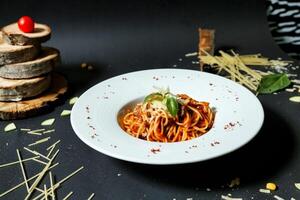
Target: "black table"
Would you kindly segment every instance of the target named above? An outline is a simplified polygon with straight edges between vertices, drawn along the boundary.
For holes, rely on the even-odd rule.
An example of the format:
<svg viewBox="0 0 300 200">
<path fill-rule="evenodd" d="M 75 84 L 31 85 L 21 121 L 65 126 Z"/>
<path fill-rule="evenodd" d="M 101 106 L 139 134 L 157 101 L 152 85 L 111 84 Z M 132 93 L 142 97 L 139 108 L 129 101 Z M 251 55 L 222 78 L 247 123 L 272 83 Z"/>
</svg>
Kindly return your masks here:
<svg viewBox="0 0 300 200">
<path fill-rule="evenodd" d="M 216 1 L 170 1 L 166 0 L 142 1 L 37 1 L 29 0 L 21 2 L 16 0 L 2 0 L 0 8 L 0 25 L 3 26 L 18 19 L 22 14 L 30 15 L 38 21 L 49 24 L 53 32 L 52 38 L 47 45 L 56 47 L 62 51 L 63 65 L 56 70 L 67 76 L 71 88 L 66 98 L 80 95 L 91 86 L 108 78 L 131 71 L 154 68 L 185 68 L 199 70 L 199 65 L 191 63 L 198 60 L 194 57 L 185 58 L 184 54 L 197 51 L 198 41 L 197 27 L 216 28 L 216 45 L 218 49 L 227 48 L 234 48 L 240 53 L 261 53 L 266 56 L 274 58 L 286 56 L 275 44 L 269 32 L 265 11 L 265 2 L 260 0 L 244 1 L 240 0 Z M 263 194 L 257 191 L 270 181 L 277 183 L 280 189 L 273 193 L 290 200 L 290 197 L 300 198 L 300 193 L 294 186 L 294 182 L 300 182 L 300 144 L 300 109 L 299 104 L 291 103 L 288 99 L 291 93 L 281 92 L 276 95 L 259 95 L 265 111 L 265 120 L 262 130 L 250 143 L 235 152 L 219 158 L 194 164 L 174 166 L 153 166 L 130 163 L 108 157 L 92 149 L 79 140 L 73 131 L 68 117 L 63 118 L 59 116 L 62 109 L 71 109 L 70 105 L 64 101 L 48 112 L 32 118 L 12 121 L 20 128 L 40 128 L 41 121 L 54 117 L 56 121 L 53 127 L 57 131 L 51 134 L 51 142 L 61 139 L 59 158 L 56 159 L 62 164 L 52 171 L 58 180 L 81 166 L 85 166 L 84 170 L 62 185 L 57 194 L 60 199 L 70 191 L 75 191 L 71 199 L 86 199 L 93 192 L 97 193 L 94 199 L 120 199 L 124 200 L 147 199 L 210 199 L 221 199 L 221 195 L 231 193 L 233 197 L 241 197 L 245 199 L 273 199 L 273 195 Z M 0 164 L 17 160 L 16 148 L 20 149 L 39 138 L 16 131 L 9 133 L 0 132 Z M 16 166 L 0 169 L 0 193 L 10 188 L 23 180 L 20 168 Z M 25 186 L 2 198 L 6 199 L 22 199 L 25 194 Z M 28 163 L 27 173 L 33 174 L 40 170 L 40 165 Z M 241 185 L 230 189 L 227 184 L 236 177 L 240 177 Z M 82 62 L 92 63 L 94 71 L 84 71 L 79 67 Z M 8 122 L 0 122 L 1 131 Z M 48 143 L 39 146 L 42 150 Z"/>
</svg>

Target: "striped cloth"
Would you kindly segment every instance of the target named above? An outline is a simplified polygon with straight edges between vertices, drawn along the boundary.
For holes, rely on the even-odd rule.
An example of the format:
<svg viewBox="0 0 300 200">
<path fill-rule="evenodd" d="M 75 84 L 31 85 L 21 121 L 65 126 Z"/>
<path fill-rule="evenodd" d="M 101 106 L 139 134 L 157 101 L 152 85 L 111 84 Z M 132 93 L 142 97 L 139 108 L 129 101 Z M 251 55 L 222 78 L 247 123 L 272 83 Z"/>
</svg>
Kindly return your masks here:
<svg viewBox="0 0 300 200">
<path fill-rule="evenodd" d="M 270 30 L 273 37 L 277 44 L 290 56 L 296 59 L 300 59 L 300 0 L 267 0 L 267 13 L 269 25 Z"/>
</svg>

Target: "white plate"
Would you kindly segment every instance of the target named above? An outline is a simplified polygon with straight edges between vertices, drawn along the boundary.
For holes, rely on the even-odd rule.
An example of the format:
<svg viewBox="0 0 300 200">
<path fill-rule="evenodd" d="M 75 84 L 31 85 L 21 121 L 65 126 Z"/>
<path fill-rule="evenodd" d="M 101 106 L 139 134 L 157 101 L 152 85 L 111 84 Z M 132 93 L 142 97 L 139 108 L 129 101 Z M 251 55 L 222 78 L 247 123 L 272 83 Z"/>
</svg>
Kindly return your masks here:
<svg viewBox="0 0 300 200">
<path fill-rule="evenodd" d="M 119 159 L 138 163 L 167 165 L 165 164 L 179 164 L 197 162 L 217 157 L 233 151 L 239 148 L 251 140 L 258 132 L 263 124 L 264 114 L 261 104 L 255 95 L 241 85 L 222 77 L 208 73 L 190 70 L 178 69 L 157 69 L 153 70 L 138 71 L 114 77 L 104 81 L 94 86 L 85 92 L 78 100 L 74 106 L 71 113 L 71 123 L 75 132 L 81 140 L 91 147 L 104 154 Z M 210 102 L 210 106 L 215 107 L 217 111 L 213 128 L 203 136 L 188 141 L 172 143 L 166 143 L 150 142 L 132 137 L 122 130 L 118 123 L 117 118 L 119 112 L 123 106 L 137 99 L 141 99 L 148 94 L 154 91 L 153 86 L 162 87 L 170 87 L 171 92 L 175 94 L 184 93 L 197 100 Z"/>
</svg>

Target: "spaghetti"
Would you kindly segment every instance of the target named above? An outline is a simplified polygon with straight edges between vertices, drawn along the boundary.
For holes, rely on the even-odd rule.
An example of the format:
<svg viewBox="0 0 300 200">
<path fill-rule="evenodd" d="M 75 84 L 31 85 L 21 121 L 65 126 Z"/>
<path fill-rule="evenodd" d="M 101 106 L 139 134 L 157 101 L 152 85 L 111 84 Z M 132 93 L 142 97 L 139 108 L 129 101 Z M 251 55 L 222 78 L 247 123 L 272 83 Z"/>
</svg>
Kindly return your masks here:
<svg viewBox="0 0 300 200">
<path fill-rule="evenodd" d="M 193 99 L 185 94 L 171 95 L 160 94 L 162 98 L 157 98 L 157 94 L 155 92 L 156 98 L 138 104 L 120 119 L 122 127 L 127 133 L 135 137 L 149 141 L 164 142 L 176 142 L 189 140 L 200 136 L 208 132 L 212 126 L 214 121 L 215 113 L 209 106 L 209 102 L 200 102 Z M 176 99 L 175 105 L 167 102 L 170 98 Z M 176 113 L 172 112 L 172 108 L 176 108 L 176 103 L 178 103 Z"/>
</svg>

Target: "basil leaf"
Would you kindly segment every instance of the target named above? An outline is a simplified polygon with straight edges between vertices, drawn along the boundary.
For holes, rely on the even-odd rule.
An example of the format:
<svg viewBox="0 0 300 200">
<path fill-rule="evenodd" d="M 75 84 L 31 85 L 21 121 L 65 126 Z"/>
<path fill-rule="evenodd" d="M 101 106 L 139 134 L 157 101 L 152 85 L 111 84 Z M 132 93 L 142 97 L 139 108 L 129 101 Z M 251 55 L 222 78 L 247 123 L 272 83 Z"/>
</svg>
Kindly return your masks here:
<svg viewBox="0 0 300 200">
<path fill-rule="evenodd" d="M 257 92 L 263 94 L 269 94 L 284 88 L 290 85 L 291 82 L 290 81 L 287 75 L 283 73 L 284 74 L 273 74 L 267 75 L 262 78 Z"/>
<path fill-rule="evenodd" d="M 162 101 L 163 100 L 163 96 L 159 93 L 152 93 L 148 95 L 144 98 L 144 103 L 151 101 L 156 100 Z"/>
<path fill-rule="evenodd" d="M 167 97 L 166 104 L 168 110 L 170 114 L 174 117 L 177 115 L 179 108 L 179 106 L 177 100 L 173 97 Z"/>
</svg>

